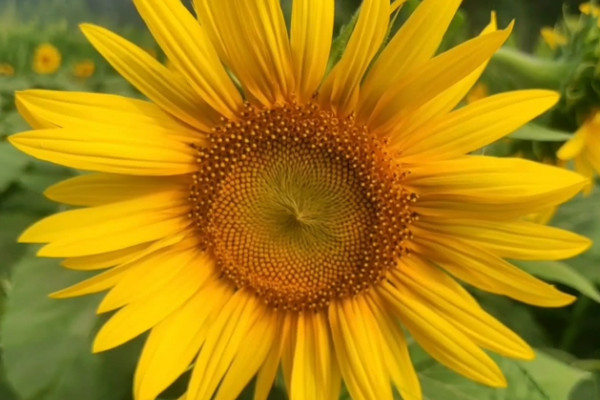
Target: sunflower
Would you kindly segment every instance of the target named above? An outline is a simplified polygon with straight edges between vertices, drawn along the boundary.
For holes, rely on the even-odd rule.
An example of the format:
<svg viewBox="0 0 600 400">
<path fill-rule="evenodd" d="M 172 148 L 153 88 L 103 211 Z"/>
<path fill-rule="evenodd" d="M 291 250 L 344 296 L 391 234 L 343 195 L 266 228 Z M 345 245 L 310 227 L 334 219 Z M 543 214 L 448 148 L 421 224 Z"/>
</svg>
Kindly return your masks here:
<svg viewBox="0 0 600 400">
<path fill-rule="evenodd" d="M 44 43 L 37 47 L 34 53 L 33 68 L 34 72 L 38 74 L 45 75 L 54 73 L 60 68 L 62 59 L 61 53 L 59 51 L 55 46 L 49 43 Z"/>
<path fill-rule="evenodd" d="M 84 79 L 91 77 L 95 71 L 95 63 L 91 60 L 84 60 L 75 64 L 73 68 L 73 73 L 77 78 Z"/>
<path fill-rule="evenodd" d="M 574 256 L 589 247 L 589 240 L 558 229 L 521 221 L 523 215 L 566 201 L 580 190 L 587 180 L 572 172 L 519 159 L 476 156 L 466 154 L 499 139 L 551 107 L 559 97 L 553 91 L 531 90 L 497 94 L 454 110 L 479 77 L 488 60 L 509 36 L 512 26 L 498 31 L 493 20 L 481 35 L 439 55 L 434 54 L 461 1 L 424 0 L 383 49 L 393 7 L 388 0 L 365 0 L 343 55 L 327 72 L 334 18 L 334 0 L 294 0 L 289 36 L 279 0 L 195 0 L 197 19 L 177 0 L 134 0 L 138 10 L 175 69 L 165 67 L 139 47 L 100 27 L 83 24 L 82 31 L 108 62 L 151 101 L 101 94 L 24 91 L 17 96 L 19 110 L 35 129 L 9 138 L 17 148 L 37 158 L 95 173 L 75 177 L 47 189 L 48 198 L 80 208 L 53 215 L 33 225 L 19 238 L 22 242 L 45 243 L 38 256 L 64 258 L 64 267 L 76 270 L 105 270 L 92 278 L 53 294 L 58 299 L 109 290 L 97 310 L 101 313 L 116 311 L 97 334 L 92 351 L 108 351 L 150 330 L 135 373 L 134 390 L 136 400 L 154 399 L 187 369 L 193 369 L 184 400 L 233 399 L 255 377 L 255 399 L 265 399 L 280 368 L 291 399 L 337 399 L 343 381 L 353 399 L 392 399 L 394 387 L 406 400 L 421 399 L 421 389 L 408 352 L 405 330 L 438 361 L 474 381 L 500 388 L 507 382 L 485 350 L 520 359 L 533 359 L 534 352 L 522 339 L 480 308 L 456 278 L 478 288 L 538 306 L 559 307 L 575 299 L 518 269 L 504 259 L 559 259 Z"/>
<path fill-rule="evenodd" d="M 542 38 L 547 45 L 553 50 L 555 50 L 560 47 L 568 43 L 568 38 L 562 34 L 554 28 L 550 27 L 543 27 L 540 31 Z"/>
<path fill-rule="evenodd" d="M 14 67 L 10 64 L 6 63 L 0 63 L 0 76 L 5 76 L 9 77 L 14 76 L 15 72 L 15 71 Z"/>
<path fill-rule="evenodd" d="M 584 189 L 584 193 L 589 195 L 593 188 L 593 176 L 600 173 L 600 111 L 594 111 L 584 122 L 575 133 L 570 140 L 565 143 L 557 152 L 557 157 L 561 160 L 565 161 L 574 160 L 575 169 L 583 175 L 590 178 L 590 182 Z"/>
</svg>

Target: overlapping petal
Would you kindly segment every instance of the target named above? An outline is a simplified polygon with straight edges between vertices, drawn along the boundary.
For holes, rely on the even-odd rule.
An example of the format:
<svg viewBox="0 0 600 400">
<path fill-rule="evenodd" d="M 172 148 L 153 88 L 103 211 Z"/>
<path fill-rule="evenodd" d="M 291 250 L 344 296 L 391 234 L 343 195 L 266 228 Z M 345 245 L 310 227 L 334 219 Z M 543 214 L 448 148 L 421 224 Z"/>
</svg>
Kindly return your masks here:
<svg viewBox="0 0 600 400">
<path fill-rule="evenodd" d="M 432 99 L 469 75 L 492 56 L 506 40 L 512 31 L 512 24 L 504 30 L 489 33 L 470 40 L 433 58 L 424 64 L 407 72 L 401 81 L 382 93 L 376 105 L 372 108 L 361 108 L 358 112 L 359 119 L 366 122 L 371 130 L 381 135 L 388 133 L 396 122 L 402 118 L 404 114 L 409 114 L 428 101 Z"/>
<path fill-rule="evenodd" d="M 192 88 L 181 76 L 164 66 L 142 49 L 117 35 L 101 27 L 87 24 L 82 24 L 81 29 L 89 41 L 96 49 L 118 72 L 141 92 L 162 109 L 192 126 L 202 130 L 209 130 L 219 118 L 211 108 Z"/>
<path fill-rule="evenodd" d="M 381 334 L 375 318 L 372 314 L 363 295 L 352 298 L 345 299 L 329 307 L 329 321 L 338 362 L 342 376 L 352 398 L 359 400 L 377 399 L 388 400 L 393 398 L 389 381 L 390 377 L 383 353 L 385 349 L 381 341 Z"/>
<path fill-rule="evenodd" d="M 134 177 L 125 175 L 105 174 L 100 173 L 79 176 L 62 181 L 48 188 L 44 193 L 49 199 L 66 204 L 78 206 L 95 206 L 134 199 L 155 193 L 180 190 L 184 193 L 188 184 L 188 177 Z"/>
<path fill-rule="evenodd" d="M 232 293 L 231 289 L 215 281 L 203 288 L 181 307 L 153 328 L 147 340 L 141 355 L 135 375 L 134 388 L 136 399 L 143 400 L 154 399 L 184 372 L 188 368 L 204 342 L 212 321 L 225 303 Z"/>
<path fill-rule="evenodd" d="M 414 244 L 416 252 L 433 261 L 459 279 L 481 289 L 492 293 L 504 295 L 528 304 L 546 307 L 559 307 L 567 305 L 574 301 L 575 297 L 561 292 L 554 287 L 530 275 L 489 251 L 460 240 L 451 236 L 443 236 L 428 232 L 426 239 L 417 239 Z"/>
<path fill-rule="evenodd" d="M 380 97 L 388 88 L 401 82 L 406 73 L 429 60 L 437 49 L 461 1 L 457 0 L 425 0 L 420 4 L 385 47 L 370 70 L 366 75 L 365 80 L 361 88 L 360 99 L 360 109 L 373 110 Z"/>
<path fill-rule="evenodd" d="M 351 113 L 358 101 L 359 85 L 370 63 L 384 40 L 387 30 L 389 19 L 390 4 L 388 0 L 365 0 L 362 5 L 356 25 L 342 57 L 325 80 L 319 92 L 319 100 L 326 108 L 331 107 L 342 115 Z"/>
<path fill-rule="evenodd" d="M 146 197 L 90 208 L 67 211 L 45 218 L 28 228 L 19 238 L 20 242 L 37 243 L 50 243 L 39 251 L 39 255 L 49 257 L 77 257 L 113 251 L 179 234 L 185 230 L 189 224 L 186 215 L 186 206 L 180 192 L 168 192 L 144 196 Z M 120 224 L 114 224 L 115 219 Z"/>
<path fill-rule="evenodd" d="M 429 354 L 443 364 L 469 378 L 478 382 L 495 387 L 506 387 L 506 381 L 501 371 L 491 358 L 476 345 L 463 333 L 457 329 L 449 322 L 439 316 L 425 303 L 404 287 L 395 287 L 386 282 L 378 291 L 387 303 L 400 318 L 403 324 L 408 328 L 412 335 Z"/>
<path fill-rule="evenodd" d="M 334 23 L 334 10 L 335 2 L 331 0 L 295 0 L 293 4 L 292 20 L 290 36 L 293 71 L 295 75 L 298 95 L 301 100 L 307 100 L 316 92 L 323 79 L 328 62 Z"/>
<path fill-rule="evenodd" d="M 153 327 L 184 305 L 200 288 L 206 280 L 206 270 L 202 268 L 197 268 L 198 254 L 198 249 L 180 250 L 186 266 L 185 271 L 176 276 L 173 280 L 166 282 L 160 290 L 148 296 L 128 304 L 117 312 L 105 323 L 96 336 L 93 347 L 93 352 L 101 352 L 118 346 L 134 338 Z"/>
<path fill-rule="evenodd" d="M 193 87 L 203 100 L 222 115 L 233 120 L 242 106 L 242 97 L 220 61 L 217 53 L 204 29 L 194 18 L 179 0 L 134 0 L 136 7 L 155 38 L 167 55 L 169 59 L 184 76 L 189 84 Z"/>
<path fill-rule="evenodd" d="M 239 2 L 232 0 L 195 0 L 195 7 L 202 25 L 206 30 L 216 47 L 222 59 L 240 81 L 247 94 L 252 96 L 265 106 L 285 100 L 295 89 L 295 81 L 291 66 L 291 51 L 285 23 L 279 1 L 273 0 Z"/>
<path fill-rule="evenodd" d="M 550 91 L 538 90 L 524 90 L 490 96 L 459 109 L 449 114 L 439 116 L 410 134 L 398 131 L 398 135 L 392 136 L 392 146 L 399 154 L 399 159 L 406 163 L 453 158 L 466 154 L 483 147 L 513 132 L 554 105 L 559 99 L 558 93 Z"/>
<path fill-rule="evenodd" d="M 190 144 L 160 133 L 152 132 L 144 132 L 125 127 L 114 127 L 108 130 L 103 130 L 91 125 L 84 131 L 80 128 L 62 128 L 36 130 L 17 134 L 10 137 L 9 141 L 20 150 L 39 159 L 74 168 L 85 170 L 120 174 L 161 176 L 186 174 L 195 171 L 195 151 Z"/>
<path fill-rule="evenodd" d="M 588 182 L 585 178 L 568 170 L 549 166 L 522 159 L 512 158 L 499 158 L 483 156 L 469 156 L 443 161 L 420 164 L 408 167 L 411 172 L 405 183 L 421 197 L 415 206 L 416 211 L 426 216 L 445 218 L 471 218 L 489 220 L 516 218 L 565 201 L 577 194 Z"/>
<path fill-rule="evenodd" d="M 558 260 L 573 257 L 588 249 L 591 245 L 591 240 L 571 232 L 549 226 L 519 220 L 511 221 L 493 221 L 465 219 L 431 219 L 423 218 L 416 226 L 424 228 L 426 232 L 433 232 L 459 238 L 476 245 L 480 245 L 500 256 L 506 258 L 526 260 Z"/>
</svg>

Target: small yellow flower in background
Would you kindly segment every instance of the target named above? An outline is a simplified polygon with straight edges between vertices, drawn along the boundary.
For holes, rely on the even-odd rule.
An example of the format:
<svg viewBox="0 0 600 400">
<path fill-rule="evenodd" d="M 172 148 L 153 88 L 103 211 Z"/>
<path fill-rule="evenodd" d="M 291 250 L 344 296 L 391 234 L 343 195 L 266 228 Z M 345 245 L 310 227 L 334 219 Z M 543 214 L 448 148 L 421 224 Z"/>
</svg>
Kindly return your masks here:
<svg viewBox="0 0 600 400">
<path fill-rule="evenodd" d="M 15 72 L 15 71 L 14 67 L 10 64 L 6 63 L 0 63 L 0 76 L 7 76 L 9 77 L 14 76 Z"/>
<path fill-rule="evenodd" d="M 57 48 L 51 44 L 45 43 L 36 48 L 34 55 L 33 68 L 34 72 L 41 75 L 52 74 L 56 72 L 60 67 L 62 58 L 61 54 Z"/>
<path fill-rule="evenodd" d="M 83 79 L 91 77 L 94 74 L 95 70 L 95 63 L 91 60 L 85 60 L 75 64 L 74 69 L 74 74 L 77 78 L 81 78 Z"/>
<path fill-rule="evenodd" d="M 586 250 L 591 242 L 575 233 L 523 221 L 522 216 L 563 202 L 575 195 L 587 181 L 574 172 L 521 159 L 468 155 L 507 135 L 555 105 L 558 94 L 548 90 L 522 90 L 490 96 L 463 107 L 458 106 L 481 75 L 487 62 L 509 37 L 513 25 L 498 30 L 495 20 L 477 37 L 436 56 L 437 50 L 461 0 L 424 0 L 381 52 L 389 30 L 390 0 L 365 0 L 344 54 L 330 72 L 326 74 L 334 25 L 335 0 L 294 0 L 289 34 L 279 0 L 194 0 L 196 17 L 178 0 L 135 0 L 136 7 L 177 72 L 169 69 L 139 47 L 100 26 L 82 25 L 84 34 L 111 65 L 143 93 L 150 101 L 100 94 L 29 90 L 16 95 L 21 113 L 36 129 L 10 137 L 11 144 L 36 158 L 95 173 L 75 177 L 47 189 L 48 198 L 80 208 L 53 215 L 32 225 L 19 241 L 45 244 L 37 255 L 64 259 L 65 268 L 104 272 L 52 295 L 59 299 L 108 290 L 98 312 L 116 311 L 101 329 L 94 342 L 94 352 L 110 350 L 150 330 L 132 384 L 136 400 L 153 400 L 187 370 L 192 369 L 185 400 L 234 399 L 255 376 L 255 400 L 265 400 L 281 366 L 289 397 L 295 400 L 338 399 L 343 381 L 354 400 L 393 400 L 392 382 L 405 400 L 422 400 L 421 386 L 409 354 L 404 329 L 439 362 L 472 380 L 494 387 L 507 386 L 502 372 L 486 350 L 517 359 L 531 359 L 536 355 L 527 343 L 483 309 L 458 281 L 536 306 L 561 307 L 576 299 L 517 268 L 505 259 L 565 259 Z"/>
<path fill-rule="evenodd" d="M 489 96 L 489 90 L 486 84 L 479 82 L 474 86 L 468 94 L 467 93 L 466 100 L 467 104 L 470 104 L 476 101 L 480 100 Z"/>
<path fill-rule="evenodd" d="M 580 4 L 579 9 L 582 14 L 589 15 L 596 17 L 600 16 L 600 8 L 596 5 L 591 4 L 590 2 L 588 2 Z"/>
<path fill-rule="evenodd" d="M 574 160 L 576 171 L 590 179 L 589 183 L 584 189 L 584 194 L 589 195 L 593 188 L 593 178 L 595 174 L 600 174 L 600 111 L 594 111 L 586 120 L 575 133 L 572 138 L 561 147 L 557 153 L 557 157 L 562 160 Z"/>
<path fill-rule="evenodd" d="M 600 7 L 599 7 L 588 2 L 589 3 L 582 3 L 579 7 L 579 9 L 582 14 L 589 15 L 595 18 L 597 18 L 597 24 L 599 28 L 600 26 Z"/>
<path fill-rule="evenodd" d="M 549 27 L 543 27 L 540 32 L 543 39 L 548 46 L 553 50 L 554 50 L 560 46 L 567 44 L 567 37 L 563 35 L 558 32 L 553 28 Z"/>
</svg>

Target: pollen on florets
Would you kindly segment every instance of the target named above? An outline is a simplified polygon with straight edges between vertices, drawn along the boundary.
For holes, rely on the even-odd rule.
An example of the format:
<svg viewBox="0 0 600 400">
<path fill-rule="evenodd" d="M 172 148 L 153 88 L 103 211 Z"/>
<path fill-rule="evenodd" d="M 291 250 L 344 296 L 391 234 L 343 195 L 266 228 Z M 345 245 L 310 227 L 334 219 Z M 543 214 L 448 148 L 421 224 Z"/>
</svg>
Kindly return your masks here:
<svg viewBox="0 0 600 400">
<path fill-rule="evenodd" d="M 334 299 L 359 293 L 379 282 L 407 251 L 406 242 L 411 236 L 410 226 L 415 218 L 410 206 L 418 197 L 404 189 L 401 184 L 406 173 L 385 150 L 385 143 L 371 136 L 365 127 L 355 123 L 353 116 L 341 118 L 311 102 L 307 105 L 288 104 L 269 109 L 246 105 L 238 121 L 226 121 L 212 132 L 208 144 L 196 147 L 198 170 L 190 187 L 191 213 L 204 248 L 212 254 L 224 278 L 237 287 L 249 289 L 272 307 L 298 311 L 322 309 Z"/>
</svg>

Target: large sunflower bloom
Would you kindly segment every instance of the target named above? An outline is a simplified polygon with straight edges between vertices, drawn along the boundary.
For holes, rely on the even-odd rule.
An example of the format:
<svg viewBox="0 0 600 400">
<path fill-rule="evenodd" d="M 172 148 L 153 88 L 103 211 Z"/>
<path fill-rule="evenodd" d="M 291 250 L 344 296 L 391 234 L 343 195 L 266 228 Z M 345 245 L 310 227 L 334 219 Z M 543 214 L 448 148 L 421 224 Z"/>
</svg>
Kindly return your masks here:
<svg viewBox="0 0 600 400">
<path fill-rule="evenodd" d="M 490 96 L 453 111 L 477 80 L 487 61 L 508 37 L 512 27 L 498 31 L 493 21 L 480 36 L 442 54 L 433 56 L 460 0 L 425 0 L 380 52 L 389 27 L 390 0 L 365 0 L 347 48 L 333 69 L 326 74 L 333 28 L 334 0 L 294 0 L 289 38 L 278 0 L 195 0 L 198 22 L 178 0 L 135 0 L 137 8 L 175 69 L 168 69 L 138 47 L 101 27 L 83 25 L 85 35 L 112 66 L 149 98 L 150 102 L 99 94 L 29 91 L 18 93 L 18 109 L 36 130 L 10 137 L 16 147 L 37 158 L 96 173 L 73 178 L 48 189 L 50 199 L 82 208 L 51 216 L 30 227 L 20 238 L 22 242 L 45 243 L 38 255 L 66 259 L 63 266 L 77 270 L 103 270 L 99 275 L 54 294 L 57 299 L 108 290 L 98 312 L 117 311 L 97 334 L 94 352 L 112 349 L 150 329 L 135 375 L 134 391 L 136 400 L 154 399 L 191 365 L 193 369 L 185 400 L 232 399 L 256 376 L 256 399 L 266 399 L 280 365 L 291 399 L 337 399 L 343 381 L 353 399 L 392 400 L 394 386 L 405 399 L 421 399 L 421 389 L 407 349 L 404 328 L 437 360 L 472 380 L 496 387 L 505 386 L 505 378 L 484 349 L 510 357 L 529 360 L 535 355 L 525 342 L 482 309 L 456 280 L 534 305 L 549 307 L 568 305 L 574 298 L 527 274 L 503 259 L 558 259 L 574 256 L 589 246 L 587 239 L 555 228 L 524 222 L 520 217 L 568 200 L 587 182 L 574 172 L 521 160 L 465 155 L 502 137 L 551 107 L 558 99 L 553 91 L 527 90 Z"/>
</svg>

